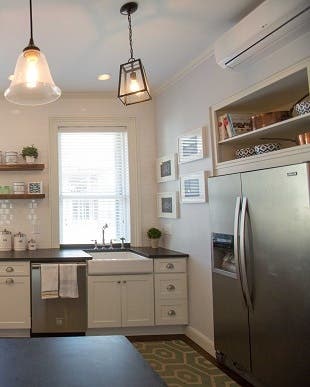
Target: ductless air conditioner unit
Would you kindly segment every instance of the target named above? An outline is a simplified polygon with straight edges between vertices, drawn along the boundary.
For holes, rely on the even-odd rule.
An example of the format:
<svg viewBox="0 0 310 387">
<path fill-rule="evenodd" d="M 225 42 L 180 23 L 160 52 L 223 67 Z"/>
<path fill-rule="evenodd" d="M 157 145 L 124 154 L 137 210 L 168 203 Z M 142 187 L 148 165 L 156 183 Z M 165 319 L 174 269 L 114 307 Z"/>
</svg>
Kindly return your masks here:
<svg viewBox="0 0 310 387">
<path fill-rule="evenodd" d="M 310 0 L 266 0 L 216 41 L 214 47 L 216 61 L 222 68 L 232 68 L 241 63 L 263 52 L 267 54 L 272 49 L 277 48 L 291 40 L 296 38 L 298 35 L 310 30 Z"/>
</svg>

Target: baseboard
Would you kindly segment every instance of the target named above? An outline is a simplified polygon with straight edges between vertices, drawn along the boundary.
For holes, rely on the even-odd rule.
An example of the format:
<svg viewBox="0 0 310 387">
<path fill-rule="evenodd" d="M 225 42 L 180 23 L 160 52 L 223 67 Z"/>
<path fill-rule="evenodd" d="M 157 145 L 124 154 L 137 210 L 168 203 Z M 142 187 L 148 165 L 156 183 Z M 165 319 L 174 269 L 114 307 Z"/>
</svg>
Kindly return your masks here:
<svg viewBox="0 0 310 387">
<path fill-rule="evenodd" d="M 30 337 L 30 329 L 1 329 L 0 332 L 0 337 L 6 338 Z"/>
<path fill-rule="evenodd" d="M 196 329 L 190 326 L 187 326 L 185 330 L 185 335 L 193 341 L 207 352 L 214 357 L 215 357 L 215 353 L 214 342 L 211 340 L 206 336 Z"/>
<path fill-rule="evenodd" d="M 139 336 L 144 335 L 162 335 L 185 334 L 185 326 L 152 326 L 150 327 L 135 327 L 113 328 L 103 328 L 99 329 L 99 328 L 88 329 L 86 333 L 87 336 L 111 335 Z"/>
</svg>

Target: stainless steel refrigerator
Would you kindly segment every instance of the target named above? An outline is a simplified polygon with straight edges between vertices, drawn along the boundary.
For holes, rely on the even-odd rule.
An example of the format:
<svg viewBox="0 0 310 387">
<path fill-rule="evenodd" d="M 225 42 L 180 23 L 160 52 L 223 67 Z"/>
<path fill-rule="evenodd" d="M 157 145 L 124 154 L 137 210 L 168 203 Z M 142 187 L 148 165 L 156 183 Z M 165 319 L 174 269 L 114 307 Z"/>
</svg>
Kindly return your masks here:
<svg viewBox="0 0 310 387">
<path fill-rule="evenodd" d="M 285 387 L 303 387 L 310 386 L 310 197 L 310 163 L 298 164 L 210 178 L 208 182 L 212 230 L 212 269 L 215 345 L 218 359 L 258 386 Z"/>
</svg>

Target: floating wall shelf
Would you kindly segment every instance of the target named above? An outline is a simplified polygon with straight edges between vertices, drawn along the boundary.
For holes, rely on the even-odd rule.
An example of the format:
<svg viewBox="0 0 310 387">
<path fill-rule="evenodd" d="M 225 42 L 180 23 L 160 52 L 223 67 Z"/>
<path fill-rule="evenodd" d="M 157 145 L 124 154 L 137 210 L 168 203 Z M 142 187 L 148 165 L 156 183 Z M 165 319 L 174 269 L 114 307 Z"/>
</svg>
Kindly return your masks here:
<svg viewBox="0 0 310 387">
<path fill-rule="evenodd" d="M 45 198 L 45 194 L 0 194 L 0 200 L 7 199 L 41 199 Z"/>
<path fill-rule="evenodd" d="M 45 166 L 44 164 L 39 164 L 33 163 L 35 164 L 0 164 L 0 171 L 18 171 L 37 170 L 42 170 L 46 167 Z"/>
</svg>

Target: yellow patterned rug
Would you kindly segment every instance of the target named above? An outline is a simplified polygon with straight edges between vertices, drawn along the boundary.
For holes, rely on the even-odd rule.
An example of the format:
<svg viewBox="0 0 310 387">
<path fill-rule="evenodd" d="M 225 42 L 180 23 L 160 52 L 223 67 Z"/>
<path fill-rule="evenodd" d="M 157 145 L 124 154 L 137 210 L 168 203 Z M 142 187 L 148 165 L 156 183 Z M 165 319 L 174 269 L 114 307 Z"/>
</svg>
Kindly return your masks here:
<svg viewBox="0 0 310 387">
<path fill-rule="evenodd" d="M 169 387 L 197 386 L 210 387 L 233 387 L 240 386 L 208 360 L 183 341 L 179 340 L 165 341 L 141 342 L 133 343 L 137 349 L 148 362 L 155 371 L 159 374 Z"/>
</svg>

